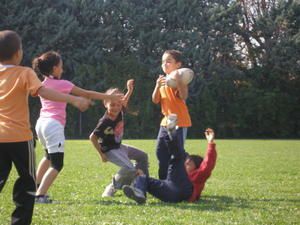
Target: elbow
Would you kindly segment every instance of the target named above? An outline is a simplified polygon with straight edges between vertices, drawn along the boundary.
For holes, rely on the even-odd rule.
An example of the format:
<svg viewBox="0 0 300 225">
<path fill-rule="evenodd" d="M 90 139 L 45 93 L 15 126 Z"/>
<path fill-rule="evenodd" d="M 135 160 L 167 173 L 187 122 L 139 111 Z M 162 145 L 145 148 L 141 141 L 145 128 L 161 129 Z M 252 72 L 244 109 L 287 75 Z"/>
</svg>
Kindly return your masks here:
<svg viewBox="0 0 300 225">
<path fill-rule="evenodd" d="M 40 87 L 37 93 L 38 95 L 44 98 L 48 96 L 46 96 L 47 90 L 46 88 L 42 86 L 41 89 Z"/>
<path fill-rule="evenodd" d="M 152 102 L 155 104 L 158 104 L 159 102 L 160 101 L 154 98 L 152 98 Z"/>
<path fill-rule="evenodd" d="M 95 138 L 95 136 L 92 132 L 89 137 L 90 141 L 93 141 Z"/>
<path fill-rule="evenodd" d="M 180 95 L 180 99 L 184 100 L 185 102 L 188 97 L 188 93 L 181 93 Z"/>
</svg>

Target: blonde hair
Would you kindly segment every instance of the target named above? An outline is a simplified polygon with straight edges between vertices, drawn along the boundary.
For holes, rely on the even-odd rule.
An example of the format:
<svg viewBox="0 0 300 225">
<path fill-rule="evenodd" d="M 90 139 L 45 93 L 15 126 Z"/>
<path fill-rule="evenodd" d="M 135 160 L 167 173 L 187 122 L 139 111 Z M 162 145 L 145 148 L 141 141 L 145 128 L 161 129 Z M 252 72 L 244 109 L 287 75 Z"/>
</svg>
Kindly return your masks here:
<svg viewBox="0 0 300 225">
<path fill-rule="evenodd" d="M 124 94 L 120 89 L 116 88 L 108 88 L 110 89 L 106 90 L 105 94 L 109 95 L 116 94 Z M 103 100 L 103 104 L 106 105 L 109 101 L 110 100 Z"/>
</svg>

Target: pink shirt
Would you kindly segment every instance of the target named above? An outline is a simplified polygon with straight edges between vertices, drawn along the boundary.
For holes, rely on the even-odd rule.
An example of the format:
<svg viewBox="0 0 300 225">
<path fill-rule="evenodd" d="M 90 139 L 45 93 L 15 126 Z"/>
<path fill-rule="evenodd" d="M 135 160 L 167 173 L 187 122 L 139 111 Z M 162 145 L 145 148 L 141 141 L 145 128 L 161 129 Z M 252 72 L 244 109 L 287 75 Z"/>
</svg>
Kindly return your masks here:
<svg viewBox="0 0 300 225">
<path fill-rule="evenodd" d="M 64 126 L 65 126 L 66 120 L 66 107 L 67 103 L 63 102 L 57 102 L 45 99 L 40 96 L 42 107 L 40 111 L 40 118 L 52 118 L 57 120 Z M 74 86 L 72 82 L 65 80 L 54 79 L 46 77 L 43 82 L 42 81 L 44 87 L 56 90 L 57 91 L 62 93 L 69 94 Z"/>
</svg>

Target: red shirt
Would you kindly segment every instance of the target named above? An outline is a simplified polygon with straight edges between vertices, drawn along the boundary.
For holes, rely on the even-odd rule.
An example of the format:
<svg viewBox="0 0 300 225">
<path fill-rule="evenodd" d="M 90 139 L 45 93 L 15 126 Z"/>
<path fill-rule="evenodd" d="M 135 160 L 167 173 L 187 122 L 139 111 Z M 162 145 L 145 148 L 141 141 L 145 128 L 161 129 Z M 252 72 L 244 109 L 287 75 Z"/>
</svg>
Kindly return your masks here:
<svg viewBox="0 0 300 225">
<path fill-rule="evenodd" d="M 199 200 L 201 193 L 204 188 L 206 180 L 210 177 L 211 173 L 215 166 L 217 155 L 216 148 L 215 150 L 215 145 L 214 143 L 212 144 L 208 144 L 207 149 L 206 155 L 201 164 L 200 163 L 200 167 L 195 170 L 191 171 L 193 172 L 188 173 L 189 178 L 193 185 L 193 192 L 191 196 L 188 201 L 193 202 Z"/>
</svg>

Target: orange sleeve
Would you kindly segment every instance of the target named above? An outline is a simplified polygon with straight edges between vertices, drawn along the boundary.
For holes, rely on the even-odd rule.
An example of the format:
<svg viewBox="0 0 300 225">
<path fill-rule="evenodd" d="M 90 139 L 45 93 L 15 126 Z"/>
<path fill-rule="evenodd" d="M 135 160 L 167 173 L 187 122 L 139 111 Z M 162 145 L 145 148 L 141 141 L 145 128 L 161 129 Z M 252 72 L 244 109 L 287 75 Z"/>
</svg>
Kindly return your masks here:
<svg viewBox="0 0 300 225">
<path fill-rule="evenodd" d="M 31 96 L 36 97 L 38 94 L 38 90 L 42 87 L 42 83 L 41 82 L 34 71 L 32 69 L 28 68 L 28 69 L 24 75 L 25 76 L 25 80 L 26 88 L 29 92 Z"/>
</svg>

